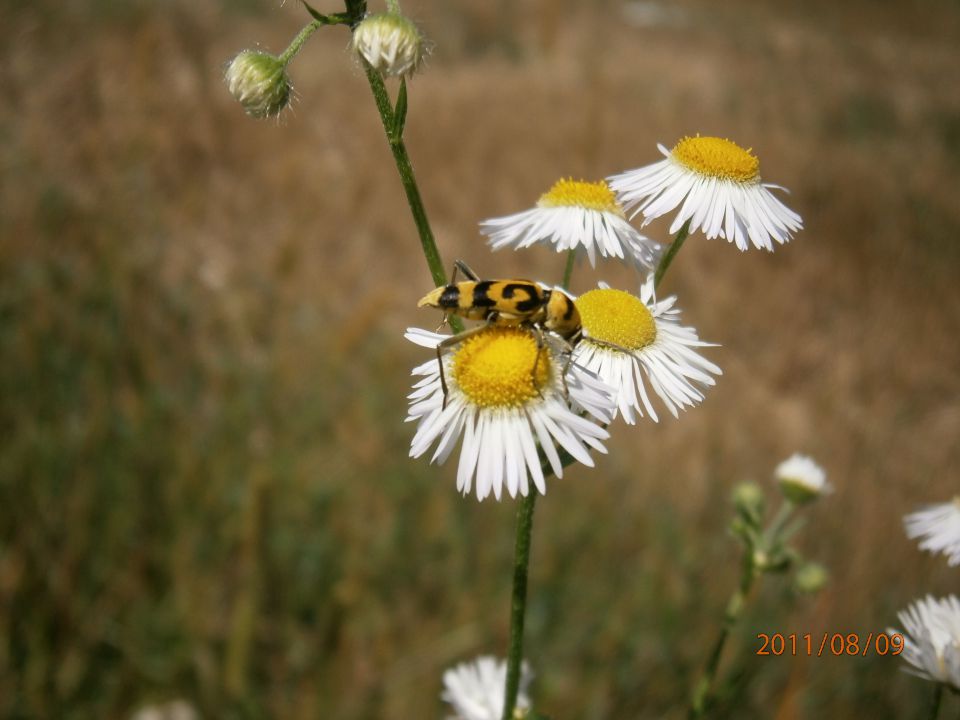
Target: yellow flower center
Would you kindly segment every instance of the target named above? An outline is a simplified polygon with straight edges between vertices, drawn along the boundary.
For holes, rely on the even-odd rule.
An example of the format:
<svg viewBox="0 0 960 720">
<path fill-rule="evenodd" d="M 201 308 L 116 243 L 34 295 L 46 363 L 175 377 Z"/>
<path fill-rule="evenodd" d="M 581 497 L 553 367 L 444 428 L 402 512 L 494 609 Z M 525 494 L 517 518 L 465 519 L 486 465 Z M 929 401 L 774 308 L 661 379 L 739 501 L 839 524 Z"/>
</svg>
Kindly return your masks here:
<svg viewBox="0 0 960 720">
<path fill-rule="evenodd" d="M 685 137 L 678 142 L 671 152 L 672 156 L 683 165 L 703 175 L 745 183 L 759 179 L 759 159 L 752 155 L 750 149 L 745 150 L 730 140 L 714 137 L 698 137 Z"/>
<path fill-rule="evenodd" d="M 536 338 L 530 331 L 515 327 L 491 327 L 463 342 L 453 358 L 453 374 L 460 388 L 473 404 L 480 407 L 519 407 L 541 394 L 537 391 L 545 386 L 550 376 L 550 356 L 546 347 L 539 349 L 539 358 Z"/>
<path fill-rule="evenodd" d="M 613 192 L 605 181 L 591 182 L 561 179 L 554 184 L 548 192 L 542 195 L 538 202 L 538 207 L 567 207 L 572 206 L 604 212 L 610 212 L 621 216 L 625 215 Z"/>
<path fill-rule="evenodd" d="M 620 290 L 599 288 L 589 291 L 580 296 L 575 303 L 580 315 L 583 328 L 589 338 L 621 346 L 631 350 L 638 350 L 649 346 L 656 340 L 657 332 L 655 321 L 650 311 L 640 299 L 626 292 Z"/>
</svg>

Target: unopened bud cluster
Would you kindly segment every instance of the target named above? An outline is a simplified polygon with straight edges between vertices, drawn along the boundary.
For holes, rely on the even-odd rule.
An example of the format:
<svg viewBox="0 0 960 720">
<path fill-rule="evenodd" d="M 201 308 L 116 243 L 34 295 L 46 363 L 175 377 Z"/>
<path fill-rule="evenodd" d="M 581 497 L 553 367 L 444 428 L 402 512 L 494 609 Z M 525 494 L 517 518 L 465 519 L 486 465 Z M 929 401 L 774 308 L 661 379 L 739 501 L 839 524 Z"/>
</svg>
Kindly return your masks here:
<svg viewBox="0 0 960 720">
<path fill-rule="evenodd" d="M 803 505 L 832 490 L 826 479 L 825 471 L 809 457 L 794 455 L 778 465 L 773 475 L 786 501 L 771 521 L 766 521 L 766 499 L 762 488 L 754 482 L 744 482 L 735 487 L 732 498 L 736 513 L 730 525 L 731 530 L 744 546 L 748 566 L 755 575 L 793 571 L 795 590 L 806 593 L 815 592 L 823 587 L 829 579 L 825 569 L 814 563 L 807 563 L 789 542 L 802 523 L 799 519 L 788 522 L 798 506 Z"/>
<path fill-rule="evenodd" d="M 276 116 L 288 105 L 291 94 L 291 86 L 284 62 L 270 53 L 254 50 L 244 50 L 231 61 L 226 71 L 225 78 L 229 91 L 241 104 L 249 115 L 256 118 L 266 118 Z"/>
<path fill-rule="evenodd" d="M 370 15 L 358 24 L 353 32 L 352 45 L 355 51 L 361 56 L 375 69 L 385 76 L 409 76 L 420 68 L 426 52 L 426 44 L 423 36 L 413 22 L 397 12 L 389 11 Z"/>
</svg>

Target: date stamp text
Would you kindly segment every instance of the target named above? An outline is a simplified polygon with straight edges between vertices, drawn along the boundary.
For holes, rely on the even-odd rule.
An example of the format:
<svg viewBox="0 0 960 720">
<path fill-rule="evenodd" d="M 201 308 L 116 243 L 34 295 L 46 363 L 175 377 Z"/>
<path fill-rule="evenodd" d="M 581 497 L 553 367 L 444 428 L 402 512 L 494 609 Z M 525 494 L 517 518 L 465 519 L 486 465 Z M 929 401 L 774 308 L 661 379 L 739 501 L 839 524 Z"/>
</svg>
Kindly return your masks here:
<svg viewBox="0 0 960 720">
<path fill-rule="evenodd" d="M 755 654 L 763 656 L 802 655 L 821 657 L 825 656 L 866 656 L 871 653 L 882 656 L 888 655 L 896 656 L 903 652 L 905 645 L 903 634 L 870 633 L 865 636 L 859 633 L 833 633 L 825 632 L 821 635 L 793 633 L 789 634 L 777 633 L 772 634 L 762 633 L 757 634 L 760 645 Z"/>
</svg>

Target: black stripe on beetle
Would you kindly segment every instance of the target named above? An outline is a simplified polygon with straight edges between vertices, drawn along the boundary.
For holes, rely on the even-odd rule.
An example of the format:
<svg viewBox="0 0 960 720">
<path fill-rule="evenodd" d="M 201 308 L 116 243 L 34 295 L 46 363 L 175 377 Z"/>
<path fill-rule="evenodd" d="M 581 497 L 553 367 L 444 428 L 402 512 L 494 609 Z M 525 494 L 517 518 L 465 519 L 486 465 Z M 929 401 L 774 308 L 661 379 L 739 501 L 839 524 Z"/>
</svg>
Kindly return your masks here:
<svg viewBox="0 0 960 720">
<path fill-rule="evenodd" d="M 474 286 L 473 295 L 473 307 L 480 308 L 488 308 L 496 305 L 497 301 L 488 296 L 489 289 L 494 283 L 494 281 L 481 281 Z"/>
<path fill-rule="evenodd" d="M 447 285 L 444 289 L 437 303 L 440 308 L 457 308 L 459 305 L 460 290 L 458 286 L 454 284 L 455 285 Z"/>
<path fill-rule="evenodd" d="M 529 284 L 509 283 L 504 286 L 502 294 L 505 299 L 509 299 L 513 298 L 517 291 L 526 295 L 526 299 L 518 300 L 514 306 L 516 311 L 523 313 L 531 312 L 542 306 L 545 299 L 549 296 L 542 298 L 538 296 L 535 290 L 536 286 L 532 286 Z"/>
</svg>

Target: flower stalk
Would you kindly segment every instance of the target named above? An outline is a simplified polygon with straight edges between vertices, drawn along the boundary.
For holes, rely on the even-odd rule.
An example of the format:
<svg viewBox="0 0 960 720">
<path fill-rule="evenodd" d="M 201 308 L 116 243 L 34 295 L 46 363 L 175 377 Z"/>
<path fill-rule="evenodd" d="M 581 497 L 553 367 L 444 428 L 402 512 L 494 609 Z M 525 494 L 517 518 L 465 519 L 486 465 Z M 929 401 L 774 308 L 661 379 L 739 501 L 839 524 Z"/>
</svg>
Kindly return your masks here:
<svg viewBox="0 0 960 720">
<path fill-rule="evenodd" d="M 291 42 L 285 51 L 278 58 L 285 67 L 299 51 L 312 34 L 320 27 L 325 24 L 331 24 L 322 22 L 318 20 L 314 20 L 303 28 Z"/>
<path fill-rule="evenodd" d="M 679 251 L 683 245 L 689 234 L 690 221 L 688 220 L 680 229 L 674 239 L 669 248 L 660 261 L 655 271 L 654 284 L 655 288 L 659 287 L 661 281 L 667 270 L 670 266 L 675 256 Z"/>
<path fill-rule="evenodd" d="M 523 634 L 526 605 L 528 574 L 533 518 L 537 494 L 532 488 L 527 496 L 521 499 L 517 515 L 517 524 L 514 559 L 513 585 L 511 603 L 510 637 L 504 700 L 503 720 L 512 720 L 518 694 L 523 656 Z"/>
<path fill-rule="evenodd" d="M 728 601 L 719 633 L 709 656 L 703 672 L 693 690 L 688 717 L 693 719 L 702 717 L 706 709 L 723 650 L 730 633 L 739 620 L 755 581 L 759 574 L 753 553 L 747 552 L 744 557 L 739 585 Z"/>
<path fill-rule="evenodd" d="M 930 703 L 928 715 L 928 720 L 936 720 L 939 714 L 943 693 L 944 685 L 939 683 L 935 686 L 933 695 Z"/>
<path fill-rule="evenodd" d="M 384 128 L 418 233 L 423 253 L 435 285 L 439 287 L 447 282 L 446 273 L 423 203 L 411 163 L 402 137 L 406 111 L 406 82 L 402 79 L 396 109 L 392 106 L 382 77 L 365 59 L 360 58 L 383 123 Z M 454 331 L 461 331 L 454 325 Z M 457 321 L 451 318 L 452 324 Z"/>
</svg>

